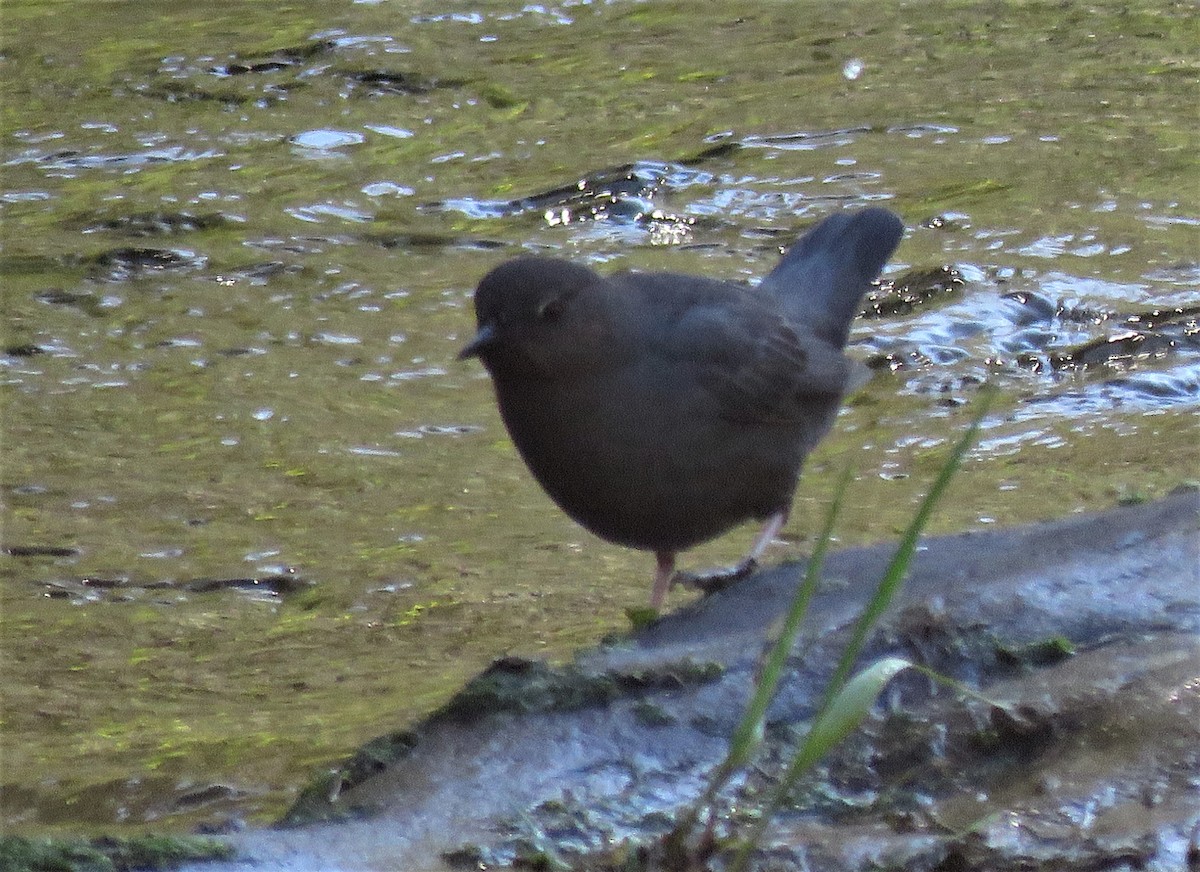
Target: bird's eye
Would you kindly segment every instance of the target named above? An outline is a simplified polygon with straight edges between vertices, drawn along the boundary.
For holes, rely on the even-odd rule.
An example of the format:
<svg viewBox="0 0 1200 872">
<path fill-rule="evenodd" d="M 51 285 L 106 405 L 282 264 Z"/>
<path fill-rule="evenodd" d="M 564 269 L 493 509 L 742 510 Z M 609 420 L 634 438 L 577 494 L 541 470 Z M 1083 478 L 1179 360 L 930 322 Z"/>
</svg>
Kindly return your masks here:
<svg viewBox="0 0 1200 872">
<path fill-rule="evenodd" d="M 558 321 L 562 316 L 564 305 L 562 298 L 554 298 L 541 304 L 537 312 L 537 316 L 539 320 L 552 323 Z"/>
</svg>

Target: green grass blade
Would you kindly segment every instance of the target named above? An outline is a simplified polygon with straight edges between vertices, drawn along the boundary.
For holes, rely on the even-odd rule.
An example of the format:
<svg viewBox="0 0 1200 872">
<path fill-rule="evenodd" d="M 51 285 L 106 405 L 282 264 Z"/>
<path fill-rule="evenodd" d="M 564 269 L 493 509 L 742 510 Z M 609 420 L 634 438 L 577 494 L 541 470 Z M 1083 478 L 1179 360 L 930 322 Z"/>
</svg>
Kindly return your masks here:
<svg viewBox="0 0 1200 872">
<path fill-rule="evenodd" d="M 756 683 L 756 690 L 749 703 L 742 721 L 732 738 L 730 754 L 723 766 L 737 767 L 746 763 L 761 739 L 767 711 L 773 699 L 797 635 L 819 583 L 825 557 L 832 539 L 832 532 L 841 508 L 843 496 L 853 476 L 852 467 L 848 464 L 837 484 L 834 498 L 806 568 L 804 579 L 797 589 L 777 638 L 773 644 Z"/>
<path fill-rule="evenodd" d="M 836 486 L 834 496 L 806 568 L 805 575 L 794 596 L 785 619 L 755 682 L 755 690 L 748 702 L 742 719 L 730 740 L 730 748 L 724 760 L 713 772 L 705 791 L 686 813 L 681 816 L 665 842 L 682 845 L 694 828 L 703 809 L 711 805 L 716 796 L 738 770 L 747 763 L 761 742 L 767 711 L 780 681 L 796 636 L 818 585 L 834 527 L 842 505 L 844 495 L 853 476 L 853 468 L 848 463 Z"/>
<path fill-rule="evenodd" d="M 915 666 L 910 661 L 897 657 L 887 657 L 854 675 L 831 700 L 828 706 L 813 723 L 803 745 L 791 764 L 804 772 L 831 751 L 838 743 L 857 728 L 872 710 L 879 695 L 890 681 L 899 673 Z"/>
<path fill-rule="evenodd" d="M 772 817 L 800 777 L 808 771 L 854 727 L 846 728 L 866 694 L 891 667 L 881 667 L 881 672 L 864 671 L 862 680 L 843 704 L 839 702 L 868 635 L 900 589 L 907 574 L 919 539 L 934 509 L 972 445 L 995 396 L 995 390 L 986 386 L 980 391 L 979 404 L 972 422 L 954 447 L 907 529 L 871 600 L 864 609 L 855 625 L 849 642 L 832 675 L 807 736 L 780 779 L 773 795 L 734 860 L 731 872 L 745 872 L 751 852 L 760 841 Z M 836 704 L 840 709 L 838 716 L 831 714 Z M 881 690 L 887 680 L 877 686 Z M 892 658 L 880 662 L 887 664 Z"/>
<path fill-rule="evenodd" d="M 983 420 L 989 410 L 995 395 L 994 390 L 986 386 L 980 391 L 978 408 L 972 422 L 954 447 L 949 458 L 941 468 L 937 477 L 919 506 L 882 578 L 874 596 L 860 615 L 848 644 L 831 678 L 821 705 L 821 710 L 836 695 L 849 676 L 871 629 L 890 605 L 901 588 L 911 563 L 918 541 L 932 514 L 934 507 L 943 495 L 966 455 L 974 443 Z"/>
</svg>

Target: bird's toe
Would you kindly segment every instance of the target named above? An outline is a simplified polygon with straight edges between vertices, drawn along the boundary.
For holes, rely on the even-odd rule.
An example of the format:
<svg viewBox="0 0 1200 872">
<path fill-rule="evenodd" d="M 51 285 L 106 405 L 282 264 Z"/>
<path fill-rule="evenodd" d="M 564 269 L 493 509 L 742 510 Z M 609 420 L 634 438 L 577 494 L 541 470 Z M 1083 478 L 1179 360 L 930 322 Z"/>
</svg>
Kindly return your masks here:
<svg viewBox="0 0 1200 872">
<path fill-rule="evenodd" d="M 733 566 L 715 569 L 699 573 L 689 572 L 676 572 L 671 582 L 671 586 L 680 586 L 700 591 L 706 596 L 725 589 L 733 584 L 750 576 L 758 569 L 758 561 L 751 556 Z"/>
</svg>

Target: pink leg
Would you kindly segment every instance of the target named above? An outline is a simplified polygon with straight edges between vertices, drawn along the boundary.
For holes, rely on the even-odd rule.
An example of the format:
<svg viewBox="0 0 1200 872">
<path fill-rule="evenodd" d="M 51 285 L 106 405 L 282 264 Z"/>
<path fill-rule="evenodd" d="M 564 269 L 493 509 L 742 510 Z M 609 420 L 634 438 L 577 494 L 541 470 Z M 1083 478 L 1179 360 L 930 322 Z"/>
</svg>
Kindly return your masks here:
<svg viewBox="0 0 1200 872">
<path fill-rule="evenodd" d="M 656 610 L 661 609 L 675 573 L 675 552 L 661 551 L 655 553 L 656 561 L 656 571 L 651 599 L 651 607 Z"/>
<path fill-rule="evenodd" d="M 788 520 L 789 511 L 785 509 L 777 512 L 768 518 L 745 559 L 741 565 L 748 566 L 751 571 L 757 566 L 759 559 L 770 544 L 775 538 Z"/>
</svg>

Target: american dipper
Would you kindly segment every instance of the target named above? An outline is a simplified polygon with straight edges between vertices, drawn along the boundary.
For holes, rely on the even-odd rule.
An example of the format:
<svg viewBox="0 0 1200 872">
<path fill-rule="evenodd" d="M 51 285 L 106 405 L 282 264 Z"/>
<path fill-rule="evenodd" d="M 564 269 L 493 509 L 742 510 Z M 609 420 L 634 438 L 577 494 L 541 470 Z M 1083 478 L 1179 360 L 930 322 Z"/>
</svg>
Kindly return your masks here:
<svg viewBox="0 0 1200 872">
<path fill-rule="evenodd" d="M 501 264 L 483 278 L 474 295 L 478 331 L 458 357 L 478 357 L 492 377 L 501 416 L 522 458 L 545 491 L 570 517 L 605 540 L 654 552 L 658 563 L 650 604 L 658 610 L 675 576 L 675 555 L 751 518 L 766 521 L 746 560 L 722 576 L 724 583 L 748 575 L 787 519 L 803 460 L 831 427 L 843 398 L 866 381 L 867 369 L 841 353 L 861 299 L 903 236 L 903 222 L 884 208 L 827 216 L 792 246 L 757 288 L 677 273 L 623 271 L 605 277 L 584 266 L 558 259 L 524 255 Z"/>
</svg>

